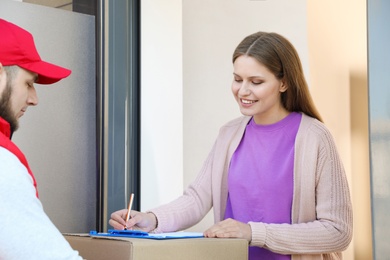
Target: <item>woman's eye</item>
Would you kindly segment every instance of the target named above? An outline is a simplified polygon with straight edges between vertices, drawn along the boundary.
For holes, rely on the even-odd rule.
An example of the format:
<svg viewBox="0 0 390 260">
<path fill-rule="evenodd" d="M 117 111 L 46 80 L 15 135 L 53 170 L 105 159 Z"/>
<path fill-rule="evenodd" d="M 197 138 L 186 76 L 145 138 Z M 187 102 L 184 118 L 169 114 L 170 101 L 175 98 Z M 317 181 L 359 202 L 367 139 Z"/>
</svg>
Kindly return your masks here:
<svg viewBox="0 0 390 260">
<path fill-rule="evenodd" d="M 242 80 L 240 79 L 234 79 L 235 82 L 242 82 Z"/>
<path fill-rule="evenodd" d="M 252 81 L 252 84 L 255 85 L 259 85 L 263 82 L 259 81 Z"/>
</svg>

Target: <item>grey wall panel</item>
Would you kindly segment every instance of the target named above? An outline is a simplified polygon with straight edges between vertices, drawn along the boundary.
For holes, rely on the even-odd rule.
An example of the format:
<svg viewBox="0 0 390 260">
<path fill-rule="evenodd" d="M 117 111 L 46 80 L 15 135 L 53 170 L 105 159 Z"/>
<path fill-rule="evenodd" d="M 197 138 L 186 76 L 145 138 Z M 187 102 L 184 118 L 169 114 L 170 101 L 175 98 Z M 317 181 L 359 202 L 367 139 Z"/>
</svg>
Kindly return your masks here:
<svg viewBox="0 0 390 260">
<path fill-rule="evenodd" d="M 25 115 L 21 119 L 20 129 L 14 135 L 13 139 L 24 152 L 36 177 L 41 201 L 46 212 L 61 232 L 87 232 L 96 227 L 97 184 L 96 163 L 96 121 L 95 58 L 95 17 L 52 8 L 6 0 L 0 0 L 0 16 L 30 31 L 34 36 L 37 48 L 42 58 L 48 61 L 71 69 L 72 73 L 70 77 L 54 85 L 36 85 L 40 102 L 37 107 L 30 107 Z"/>
</svg>

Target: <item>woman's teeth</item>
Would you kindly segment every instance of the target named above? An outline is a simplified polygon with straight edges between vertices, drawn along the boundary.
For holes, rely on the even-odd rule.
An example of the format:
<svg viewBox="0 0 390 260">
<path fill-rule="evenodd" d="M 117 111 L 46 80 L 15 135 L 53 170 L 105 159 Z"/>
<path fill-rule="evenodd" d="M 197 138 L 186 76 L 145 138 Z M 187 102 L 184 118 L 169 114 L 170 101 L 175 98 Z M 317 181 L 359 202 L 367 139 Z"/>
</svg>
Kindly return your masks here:
<svg viewBox="0 0 390 260">
<path fill-rule="evenodd" d="M 247 100 L 242 99 L 242 101 L 241 99 L 242 103 L 247 104 L 251 104 L 256 102 L 257 101 Z"/>
</svg>

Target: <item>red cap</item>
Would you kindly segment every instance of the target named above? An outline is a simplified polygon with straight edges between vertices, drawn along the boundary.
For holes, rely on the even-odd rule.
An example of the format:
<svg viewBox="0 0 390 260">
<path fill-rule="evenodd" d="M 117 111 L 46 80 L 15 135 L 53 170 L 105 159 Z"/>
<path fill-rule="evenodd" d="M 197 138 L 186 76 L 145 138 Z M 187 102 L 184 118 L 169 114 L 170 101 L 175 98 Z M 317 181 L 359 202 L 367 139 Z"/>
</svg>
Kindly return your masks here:
<svg viewBox="0 0 390 260">
<path fill-rule="evenodd" d="M 2 19 L 0 19 L 0 63 L 4 66 L 16 65 L 30 71 L 38 74 L 37 84 L 51 84 L 69 76 L 71 72 L 71 70 L 46 62 L 41 60 L 35 46 L 33 36 L 25 30 L 13 24 Z"/>
</svg>

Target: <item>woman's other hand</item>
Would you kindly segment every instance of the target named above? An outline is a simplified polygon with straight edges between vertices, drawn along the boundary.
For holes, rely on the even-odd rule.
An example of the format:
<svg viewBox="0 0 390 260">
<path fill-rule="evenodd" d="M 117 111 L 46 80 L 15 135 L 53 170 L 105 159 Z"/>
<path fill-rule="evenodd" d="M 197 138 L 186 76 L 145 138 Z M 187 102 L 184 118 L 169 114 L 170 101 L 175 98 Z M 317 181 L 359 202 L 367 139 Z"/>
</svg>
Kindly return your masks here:
<svg viewBox="0 0 390 260">
<path fill-rule="evenodd" d="M 252 237 L 252 233 L 250 225 L 245 223 L 240 222 L 230 218 L 225 220 L 224 220 L 212 226 L 204 232 L 204 236 L 210 238 L 241 238 L 245 239 L 249 242 L 251 241 Z"/>
</svg>

